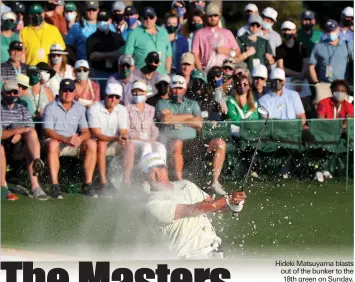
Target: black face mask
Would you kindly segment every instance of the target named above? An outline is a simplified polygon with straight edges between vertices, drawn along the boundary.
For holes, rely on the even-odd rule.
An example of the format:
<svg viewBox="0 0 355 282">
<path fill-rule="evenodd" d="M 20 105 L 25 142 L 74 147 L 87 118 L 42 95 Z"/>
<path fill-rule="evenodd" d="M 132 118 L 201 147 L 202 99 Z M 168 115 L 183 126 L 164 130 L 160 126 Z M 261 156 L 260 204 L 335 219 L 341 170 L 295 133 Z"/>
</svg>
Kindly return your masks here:
<svg viewBox="0 0 355 282">
<path fill-rule="evenodd" d="M 283 87 L 283 86 L 282 82 L 276 80 L 272 80 L 271 83 L 271 89 L 276 92 L 276 91 L 280 91 Z"/>
<path fill-rule="evenodd" d="M 171 34 L 176 33 L 178 27 L 176 26 L 167 26 L 166 28 L 168 32 L 168 34 Z"/>
<path fill-rule="evenodd" d="M 47 3 L 47 10 L 50 11 L 54 11 L 56 7 L 57 6 L 53 3 Z"/>
<path fill-rule="evenodd" d="M 290 40 L 293 36 L 292 34 L 288 34 L 284 33 L 282 34 L 284 39 L 286 40 Z"/>
<path fill-rule="evenodd" d="M 124 14 L 114 14 L 113 17 L 113 21 L 117 23 L 120 23 L 124 18 Z"/>
<path fill-rule="evenodd" d="M 349 27 L 353 25 L 353 20 L 349 20 L 345 19 L 343 20 L 343 24 L 345 27 Z"/>
<path fill-rule="evenodd" d="M 33 26 L 37 26 L 41 25 L 41 24 L 43 21 L 43 19 L 41 15 L 36 15 L 32 17 L 31 18 L 31 25 Z"/>
<path fill-rule="evenodd" d="M 312 30 L 312 29 L 314 25 L 312 24 L 304 24 L 306 25 L 302 25 L 303 29 L 307 31 Z"/>
<path fill-rule="evenodd" d="M 156 85 L 156 89 L 158 90 L 158 95 L 163 96 L 167 94 L 168 92 L 169 84 L 165 82 L 160 82 L 160 83 Z"/>
<path fill-rule="evenodd" d="M 204 82 L 200 79 L 194 79 L 192 82 L 192 89 L 194 93 L 202 90 L 204 85 Z"/>
<path fill-rule="evenodd" d="M 156 71 L 158 67 L 158 66 L 147 64 L 146 67 L 147 69 L 150 73 Z"/>
<path fill-rule="evenodd" d="M 15 103 L 18 99 L 18 97 L 14 96 L 3 96 L 3 98 L 7 105 L 11 105 Z"/>
</svg>

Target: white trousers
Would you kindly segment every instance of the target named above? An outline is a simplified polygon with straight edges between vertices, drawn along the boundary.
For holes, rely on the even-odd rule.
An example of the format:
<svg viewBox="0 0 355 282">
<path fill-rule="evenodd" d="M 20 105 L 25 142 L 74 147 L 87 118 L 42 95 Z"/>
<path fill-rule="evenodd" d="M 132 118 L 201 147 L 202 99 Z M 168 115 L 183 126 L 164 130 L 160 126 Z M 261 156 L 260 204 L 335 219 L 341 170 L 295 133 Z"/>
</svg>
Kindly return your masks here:
<svg viewBox="0 0 355 282">
<path fill-rule="evenodd" d="M 153 144 L 148 142 L 137 140 L 132 140 L 133 143 L 135 148 L 135 152 L 138 152 L 139 155 L 137 156 L 142 157 L 147 154 L 154 152 L 154 153 L 158 153 L 166 160 L 167 151 L 166 150 L 165 145 L 159 142 L 154 142 Z"/>
</svg>

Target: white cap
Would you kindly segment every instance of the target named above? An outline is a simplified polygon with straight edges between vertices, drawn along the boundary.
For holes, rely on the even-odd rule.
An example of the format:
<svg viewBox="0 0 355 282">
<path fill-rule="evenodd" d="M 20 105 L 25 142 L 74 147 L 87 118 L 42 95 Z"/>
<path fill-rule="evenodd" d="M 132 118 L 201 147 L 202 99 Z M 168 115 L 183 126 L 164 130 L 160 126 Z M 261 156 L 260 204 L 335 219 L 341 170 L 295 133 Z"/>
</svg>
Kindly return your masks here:
<svg viewBox="0 0 355 282">
<path fill-rule="evenodd" d="M 166 83 L 170 84 L 171 80 L 170 76 L 166 74 L 159 74 L 156 79 L 155 85 L 156 84 L 158 84 L 160 82 L 166 82 Z"/>
<path fill-rule="evenodd" d="M 275 68 L 274 70 L 273 68 L 270 74 L 270 80 L 278 79 L 281 80 L 285 80 L 285 71 L 283 69 L 279 68 Z"/>
<path fill-rule="evenodd" d="M 265 65 L 259 64 L 253 68 L 252 73 L 252 77 L 261 77 L 266 79 L 268 75 L 267 67 Z"/>
<path fill-rule="evenodd" d="M 118 60 L 118 64 L 120 65 L 127 64 L 131 66 L 134 66 L 135 62 L 132 56 L 128 55 L 121 55 Z"/>
<path fill-rule="evenodd" d="M 51 44 L 50 50 L 50 54 L 56 54 L 67 55 L 68 53 L 69 52 L 65 52 L 65 50 L 61 44 L 53 44 L 52 46 Z"/>
<path fill-rule="evenodd" d="M 283 22 L 281 26 L 281 30 L 284 29 L 295 30 L 296 28 L 296 27 L 295 23 L 294 23 L 290 21 L 286 21 L 284 22 Z"/>
<path fill-rule="evenodd" d="M 258 8 L 255 4 L 251 3 L 250 3 L 246 5 L 244 9 L 245 12 L 249 10 L 250 11 L 254 12 L 258 12 Z"/>
<path fill-rule="evenodd" d="M 150 169 L 151 169 L 158 166 L 166 166 L 166 161 L 164 157 L 157 153 L 150 153 L 143 156 L 140 163 L 141 169 L 143 173 L 148 173 Z"/>
<path fill-rule="evenodd" d="M 139 89 L 143 91 L 147 92 L 148 90 L 147 84 L 145 82 L 141 80 L 138 80 L 134 82 L 131 89 L 133 90 L 134 89 Z"/>
<path fill-rule="evenodd" d="M 90 69 L 88 62 L 85 60 L 79 60 L 75 62 L 74 69 L 78 69 L 82 67 L 88 69 Z"/>
<path fill-rule="evenodd" d="M 108 95 L 118 95 L 122 97 L 123 93 L 123 88 L 121 84 L 122 83 L 115 82 L 111 82 L 106 85 L 105 94 Z"/>
<path fill-rule="evenodd" d="M 117 1 L 113 3 L 112 6 L 112 12 L 117 11 L 124 11 L 126 7 L 126 6 L 123 2 L 119 1 Z"/>
<path fill-rule="evenodd" d="M 277 12 L 276 10 L 270 7 L 265 8 L 262 12 L 262 15 L 268 18 L 270 18 L 274 20 L 276 23 L 278 13 Z"/>
<path fill-rule="evenodd" d="M 17 16 L 16 18 L 16 14 L 11 11 L 3 13 L 1 15 L 1 20 L 3 21 L 8 20 L 12 20 L 16 22 Z"/>
<path fill-rule="evenodd" d="M 346 16 L 347 17 L 353 17 L 354 15 L 354 11 L 353 7 L 345 7 L 347 8 L 343 9 L 342 14 Z"/>
<path fill-rule="evenodd" d="M 170 88 L 174 89 L 175 88 L 181 88 L 185 89 L 187 88 L 186 83 L 186 81 L 184 77 L 179 75 L 173 75 L 171 79 L 170 86 Z"/>
</svg>

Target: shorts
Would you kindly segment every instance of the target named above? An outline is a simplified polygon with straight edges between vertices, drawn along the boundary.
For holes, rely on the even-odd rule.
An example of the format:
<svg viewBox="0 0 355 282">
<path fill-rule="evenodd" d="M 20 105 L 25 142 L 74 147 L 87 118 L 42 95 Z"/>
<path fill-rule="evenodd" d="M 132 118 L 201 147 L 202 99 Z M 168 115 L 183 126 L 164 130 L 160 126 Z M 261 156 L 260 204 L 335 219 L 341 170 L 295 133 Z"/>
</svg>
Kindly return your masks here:
<svg viewBox="0 0 355 282">
<path fill-rule="evenodd" d="M 2 140 L 1 144 L 3 145 L 5 153 L 7 156 L 11 156 L 12 159 L 19 161 L 24 159 L 25 157 L 25 144 L 24 140 L 21 139 L 18 143 L 14 144 L 11 141 L 12 138 L 8 138 L 10 139 Z"/>
<path fill-rule="evenodd" d="M 80 147 L 74 147 L 63 143 L 59 143 L 59 157 L 74 157 L 79 158 L 80 156 Z M 47 147 L 47 143 L 49 143 L 50 139 L 51 138 L 49 138 L 44 141 L 44 143 Z"/>
<path fill-rule="evenodd" d="M 107 146 L 106 156 L 108 157 L 112 157 L 117 156 L 122 154 L 124 150 L 124 146 L 116 142 L 111 142 L 113 143 L 108 143 Z"/>
</svg>

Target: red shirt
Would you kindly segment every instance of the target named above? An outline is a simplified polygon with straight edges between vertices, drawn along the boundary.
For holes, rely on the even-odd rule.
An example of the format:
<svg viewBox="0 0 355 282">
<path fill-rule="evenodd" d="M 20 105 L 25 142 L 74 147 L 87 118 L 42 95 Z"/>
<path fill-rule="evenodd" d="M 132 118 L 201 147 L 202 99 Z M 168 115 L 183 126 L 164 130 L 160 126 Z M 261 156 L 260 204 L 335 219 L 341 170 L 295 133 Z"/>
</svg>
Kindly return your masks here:
<svg viewBox="0 0 355 282">
<path fill-rule="evenodd" d="M 317 112 L 318 116 L 320 115 L 325 116 L 323 117 L 327 119 L 342 118 L 346 118 L 347 116 L 353 118 L 354 116 L 354 108 L 352 104 L 345 100 L 341 103 L 338 109 L 337 110 L 333 99 L 334 98 L 331 97 L 323 99 L 318 103 L 317 108 Z"/>
</svg>

